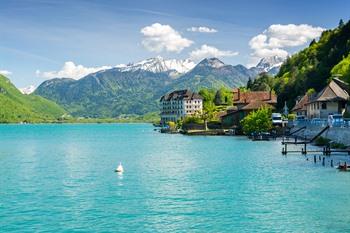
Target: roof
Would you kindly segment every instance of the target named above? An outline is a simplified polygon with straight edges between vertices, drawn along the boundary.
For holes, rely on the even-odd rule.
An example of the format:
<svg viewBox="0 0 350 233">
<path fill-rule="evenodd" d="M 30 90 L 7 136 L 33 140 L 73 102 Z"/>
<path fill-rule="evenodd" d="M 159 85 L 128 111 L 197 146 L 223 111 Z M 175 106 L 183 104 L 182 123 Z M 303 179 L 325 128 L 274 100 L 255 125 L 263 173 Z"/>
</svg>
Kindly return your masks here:
<svg viewBox="0 0 350 233">
<path fill-rule="evenodd" d="M 203 97 L 196 93 L 186 89 L 184 90 L 177 90 L 165 95 L 161 97 L 160 101 L 179 100 L 190 100 L 199 99 L 203 99 Z"/>
<path fill-rule="evenodd" d="M 292 111 L 306 111 L 306 105 L 309 101 L 309 95 L 305 94 L 296 104 L 293 108 Z"/>
<path fill-rule="evenodd" d="M 309 102 L 313 102 L 320 101 L 318 102 L 333 101 L 347 101 L 349 98 L 349 90 L 346 83 L 336 78 L 334 78 L 325 88 L 316 95 L 312 97 L 311 97 Z"/>
<path fill-rule="evenodd" d="M 243 110 L 256 110 L 263 107 L 273 108 L 273 106 L 265 102 L 258 100 L 257 101 L 253 101 L 241 108 Z"/>
<path fill-rule="evenodd" d="M 277 98 L 276 94 L 270 91 L 256 91 L 242 92 L 238 89 L 235 89 L 233 92 L 233 100 L 234 104 L 249 104 L 250 102 L 257 101 L 262 101 L 271 104 L 276 104 L 277 102 Z"/>
<path fill-rule="evenodd" d="M 253 101 L 243 107 L 239 109 L 237 109 L 233 111 L 226 111 L 228 112 L 224 115 L 220 116 L 221 118 L 238 113 L 238 112 L 243 111 L 257 110 L 263 107 L 265 107 L 269 108 L 274 109 L 274 105 L 273 107 L 271 104 L 261 101 Z"/>
</svg>

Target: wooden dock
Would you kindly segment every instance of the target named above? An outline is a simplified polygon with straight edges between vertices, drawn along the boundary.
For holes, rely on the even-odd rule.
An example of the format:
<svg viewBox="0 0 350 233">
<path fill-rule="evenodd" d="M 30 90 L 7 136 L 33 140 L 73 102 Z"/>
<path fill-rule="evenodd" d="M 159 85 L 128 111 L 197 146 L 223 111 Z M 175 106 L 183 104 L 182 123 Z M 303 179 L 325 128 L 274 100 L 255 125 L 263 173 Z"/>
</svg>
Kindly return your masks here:
<svg viewBox="0 0 350 233">
<path fill-rule="evenodd" d="M 342 154 L 347 153 L 345 154 L 350 155 L 350 150 L 348 149 L 332 149 L 329 145 L 325 146 L 324 146 L 322 150 L 307 150 L 307 145 L 312 143 L 326 131 L 329 130 L 329 126 L 327 126 L 324 128 L 317 134 L 311 139 L 309 140 L 305 138 L 301 138 L 296 136 L 294 136 L 294 140 L 289 140 L 291 136 L 295 133 L 305 129 L 304 127 L 301 128 L 289 134 L 285 137 L 283 139 L 281 144 L 285 146 L 282 149 L 282 153 L 283 155 L 287 155 L 289 153 L 300 153 L 304 155 L 308 153 L 321 153 L 324 155 L 329 155 L 337 153 Z M 288 145 L 303 145 L 303 147 L 299 150 L 288 150 Z"/>
</svg>

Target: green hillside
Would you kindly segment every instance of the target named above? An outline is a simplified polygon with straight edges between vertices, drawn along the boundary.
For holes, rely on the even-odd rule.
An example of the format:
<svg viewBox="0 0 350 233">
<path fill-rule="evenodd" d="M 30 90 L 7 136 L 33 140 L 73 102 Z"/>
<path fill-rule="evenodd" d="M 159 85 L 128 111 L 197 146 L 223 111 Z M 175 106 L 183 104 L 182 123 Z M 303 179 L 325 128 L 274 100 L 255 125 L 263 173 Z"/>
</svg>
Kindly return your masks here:
<svg viewBox="0 0 350 233">
<path fill-rule="evenodd" d="M 11 83 L 9 79 L 2 75 L 0 75 L 0 123 L 25 122 L 42 122 L 53 121 L 65 114 L 65 110 L 63 109 L 55 103 L 44 98 L 39 96 L 33 95 L 24 95 Z"/>
<path fill-rule="evenodd" d="M 302 95 L 310 89 L 312 88 L 319 91 L 326 86 L 333 74 L 334 75 L 341 75 L 342 79 L 348 82 L 350 81 L 350 54 L 350 21 L 345 24 L 341 20 L 338 27 L 334 29 L 324 31 L 318 41 L 313 40 L 310 44 L 309 47 L 299 52 L 287 59 L 282 66 L 274 81 L 273 87 L 278 95 L 280 108 L 286 100 L 290 108 L 294 105 L 296 97 Z"/>
</svg>

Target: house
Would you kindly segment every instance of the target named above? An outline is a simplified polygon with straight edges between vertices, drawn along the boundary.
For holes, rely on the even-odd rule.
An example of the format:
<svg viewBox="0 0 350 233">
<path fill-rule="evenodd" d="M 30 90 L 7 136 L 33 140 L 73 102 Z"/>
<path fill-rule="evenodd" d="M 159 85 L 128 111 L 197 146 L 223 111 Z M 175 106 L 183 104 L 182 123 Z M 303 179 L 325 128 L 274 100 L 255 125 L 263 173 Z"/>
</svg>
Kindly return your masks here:
<svg viewBox="0 0 350 233">
<path fill-rule="evenodd" d="M 160 102 L 161 114 L 160 112 L 161 120 L 161 124 L 165 124 L 170 121 L 175 122 L 180 119 L 184 119 L 187 116 L 198 114 L 202 113 L 203 105 L 203 98 L 199 94 L 192 92 L 188 90 L 177 90 L 165 95 L 161 97 Z"/>
<path fill-rule="evenodd" d="M 344 82 L 337 78 L 333 78 L 331 82 L 322 90 L 320 92 L 309 97 L 309 101 L 306 105 L 307 115 L 308 118 L 327 118 L 331 114 L 344 114 L 346 109 L 348 100 L 350 99 L 349 93 L 350 93 L 349 89 L 348 84 Z"/>
<path fill-rule="evenodd" d="M 277 98 L 276 94 L 271 91 L 253 91 L 243 92 L 238 88 L 233 90 L 233 98 L 234 108 L 228 110 L 226 115 L 221 116 L 221 122 L 224 127 L 239 127 L 240 121 L 252 111 L 258 110 L 259 108 L 266 107 L 274 109 L 277 103 Z"/>
<path fill-rule="evenodd" d="M 296 114 L 298 116 L 307 116 L 307 104 L 309 101 L 309 96 L 310 95 L 306 94 L 297 100 L 295 105 L 292 109 L 292 112 Z"/>
</svg>

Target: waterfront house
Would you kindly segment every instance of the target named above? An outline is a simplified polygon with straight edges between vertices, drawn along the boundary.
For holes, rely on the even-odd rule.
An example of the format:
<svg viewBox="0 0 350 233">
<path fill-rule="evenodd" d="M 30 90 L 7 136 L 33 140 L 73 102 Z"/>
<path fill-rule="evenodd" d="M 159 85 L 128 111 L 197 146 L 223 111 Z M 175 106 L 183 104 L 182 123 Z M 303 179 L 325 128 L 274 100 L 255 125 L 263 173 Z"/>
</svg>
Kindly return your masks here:
<svg viewBox="0 0 350 233">
<path fill-rule="evenodd" d="M 308 103 L 306 104 L 307 112 L 307 117 L 311 119 L 312 118 L 327 118 L 331 114 L 344 114 L 347 106 L 347 102 L 349 101 L 349 89 L 348 84 L 342 81 L 337 78 L 333 78 L 331 82 L 322 90 L 318 93 L 310 96 Z"/>
<path fill-rule="evenodd" d="M 251 91 L 243 92 L 238 88 L 233 90 L 233 98 L 234 108 L 227 111 L 227 114 L 221 116 L 221 122 L 224 127 L 240 127 L 240 121 L 252 111 L 257 110 L 262 107 L 266 107 L 274 109 L 277 103 L 277 98 L 276 94 L 271 91 Z"/>
<path fill-rule="evenodd" d="M 292 109 L 292 112 L 298 116 L 307 116 L 307 105 L 309 101 L 309 96 L 310 95 L 306 94 L 297 100 L 295 105 Z"/>
<path fill-rule="evenodd" d="M 160 102 L 161 114 L 160 112 L 161 120 L 161 124 L 165 124 L 170 121 L 175 122 L 178 120 L 183 119 L 187 116 L 189 116 L 202 113 L 203 105 L 203 97 L 198 94 L 194 92 L 187 90 L 177 90 L 172 92 L 161 97 Z"/>
</svg>

